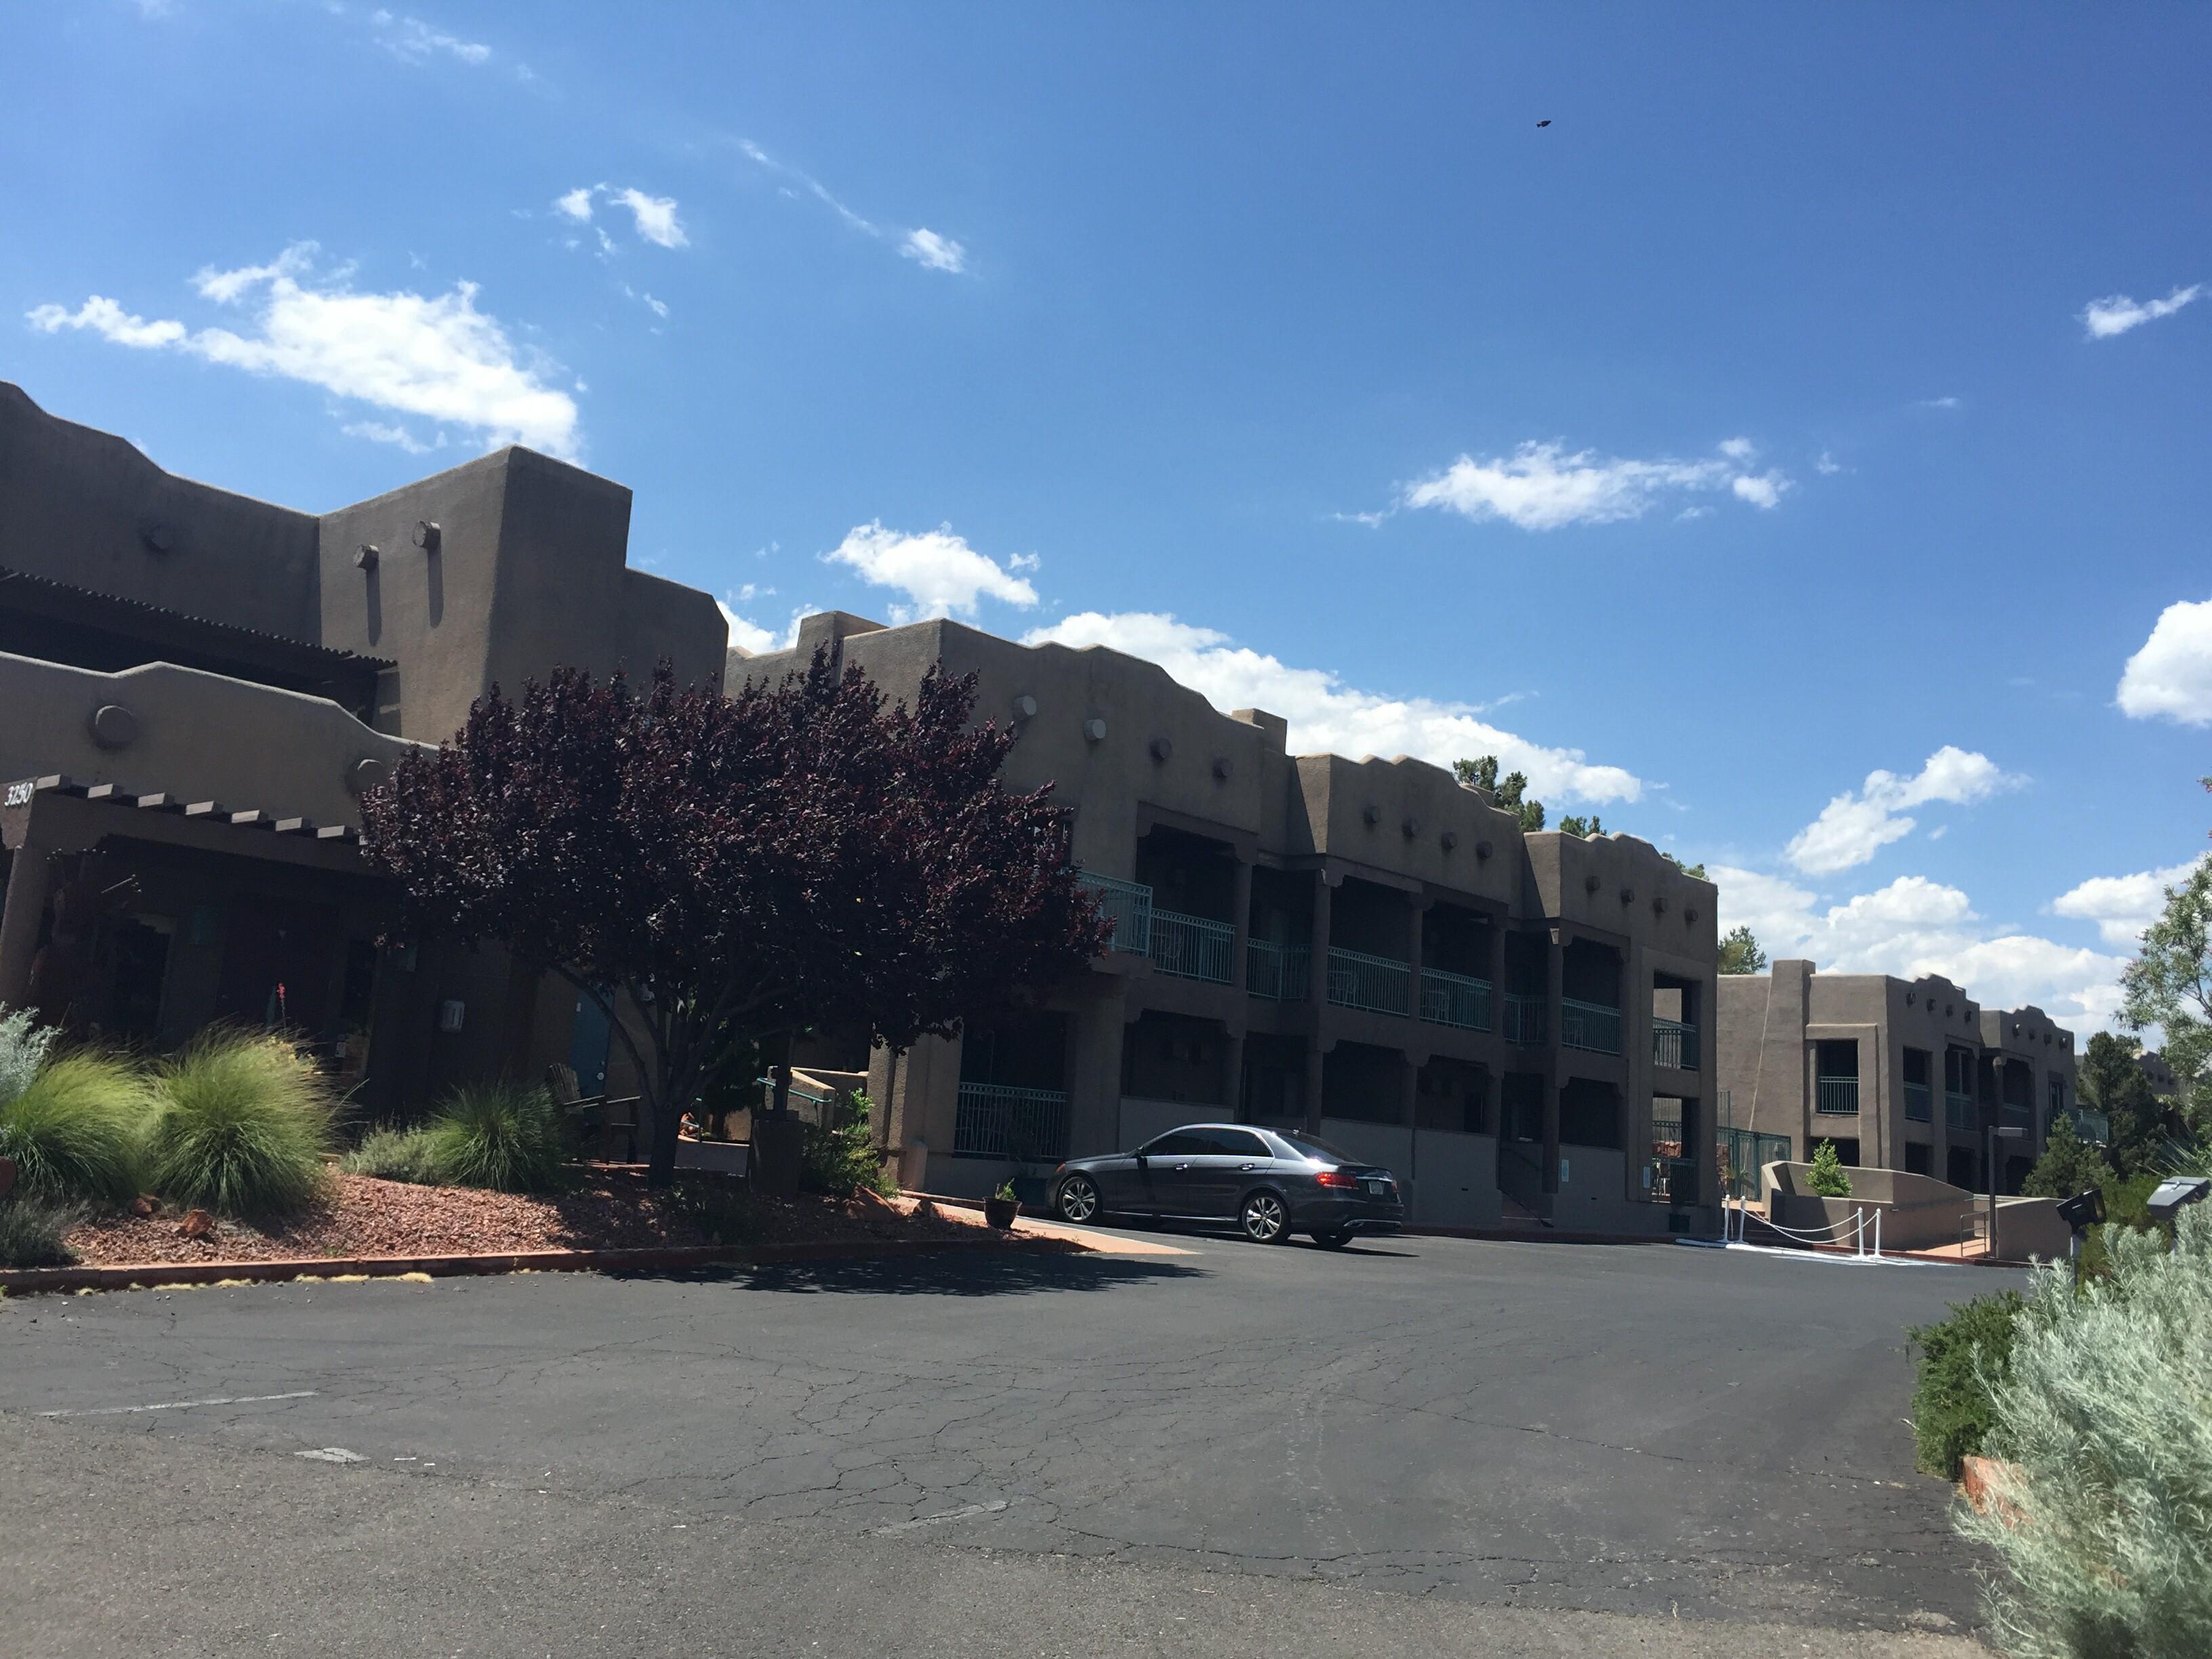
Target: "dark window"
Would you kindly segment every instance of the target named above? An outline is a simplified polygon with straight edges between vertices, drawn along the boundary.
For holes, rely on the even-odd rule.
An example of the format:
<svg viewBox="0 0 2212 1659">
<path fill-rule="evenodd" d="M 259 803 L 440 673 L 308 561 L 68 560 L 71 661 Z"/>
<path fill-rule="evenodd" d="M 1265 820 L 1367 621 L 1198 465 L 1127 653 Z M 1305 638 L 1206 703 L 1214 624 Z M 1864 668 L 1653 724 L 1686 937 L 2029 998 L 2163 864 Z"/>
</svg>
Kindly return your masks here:
<svg viewBox="0 0 2212 1659">
<path fill-rule="evenodd" d="M 1911 1085 L 1927 1085 L 1930 1083 L 1931 1057 L 1929 1051 L 1908 1048 L 1903 1051 L 1903 1072 L 1905 1083 Z"/>
<path fill-rule="evenodd" d="M 1215 1143 L 1214 1150 L 1217 1154 L 1245 1158 L 1266 1158 L 1273 1156 L 1258 1136 L 1249 1132 L 1231 1129 L 1207 1131 L 1209 1138 Z"/>
<path fill-rule="evenodd" d="M 1214 1150 L 1213 1143 L 1206 1132 L 1196 1130 L 1178 1130 L 1159 1137 L 1141 1149 L 1142 1154 L 1148 1157 L 1175 1157 L 1211 1154 Z"/>
<path fill-rule="evenodd" d="M 1618 1149 L 1620 1144 L 1619 1103 L 1609 1088 L 1601 1085 L 1585 1085 L 1578 1079 L 1562 1091 L 1559 1136 L 1562 1143 L 1586 1147 Z"/>
<path fill-rule="evenodd" d="M 1860 1143 L 1857 1138 L 1836 1138 L 1834 1143 L 1840 1163 L 1848 1167 L 1858 1167 Z"/>
<path fill-rule="evenodd" d="M 1957 1048 L 1948 1048 L 1945 1055 L 1945 1087 L 1948 1093 L 1972 1097 L 1974 1093 L 1974 1057 L 1972 1051 Z"/>
<path fill-rule="evenodd" d="M 1925 1176 L 1932 1175 L 1932 1147 L 1923 1143 L 1909 1142 L 1905 1146 L 1906 1172 Z"/>
<path fill-rule="evenodd" d="M 1817 1077 L 1856 1079 L 1858 1075 L 1858 1045 L 1855 1040 L 1822 1040 L 1817 1045 Z"/>
</svg>

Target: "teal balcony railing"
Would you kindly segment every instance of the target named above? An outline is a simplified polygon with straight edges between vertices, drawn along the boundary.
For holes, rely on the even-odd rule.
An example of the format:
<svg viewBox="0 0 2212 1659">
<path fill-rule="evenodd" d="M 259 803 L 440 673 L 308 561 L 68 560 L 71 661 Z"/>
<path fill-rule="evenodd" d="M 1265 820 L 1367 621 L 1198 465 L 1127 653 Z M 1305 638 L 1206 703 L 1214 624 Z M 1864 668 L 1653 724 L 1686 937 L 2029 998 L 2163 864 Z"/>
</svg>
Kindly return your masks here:
<svg viewBox="0 0 2212 1659">
<path fill-rule="evenodd" d="M 1932 1121 L 1932 1090 L 1929 1085 L 1908 1083 L 1903 1085 L 1905 1117 L 1908 1121 L 1924 1123 Z"/>
<path fill-rule="evenodd" d="M 1955 1131 L 1972 1131 L 1978 1127 L 1978 1114 L 1973 1098 L 1966 1094 L 1946 1091 L 1947 1122 L 1948 1129 Z"/>
<path fill-rule="evenodd" d="M 1695 1205 L 1699 1200 L 1698 1169 L 1694 1160 L 1683 1158 L 1654 1158 L 1646 1162 L 1644 1184 L 1650 1201 L 1678 1206 Z"/>
<path fill-rule="evenodd" d="M 1412 971 L 1409 963 L 1331 946 L 1328 954 L 1328 998 L 1332 1005 L 1388 1014 L 1405 1015 L 1410 1012 Z"/>
<path fill-rule="evenodd" d="M 1310 967 L 1310 949 L 1308 945 L 1276 944 L 1257 939 L 1247 940 L 1247 990 L 1250 996 L 1278 1001 L 1303 1000 L 1308 994 Z"/>
<path fill-rule="evenodd" d="M 1220 984 L 1231 982 L 1235 929 L 1229 923 L 1156 908 L 1151 913 L 1151 956 L 1156 969 L 1164 974 Z"/>
<path fill-rule="evenodd" d="M 1485 980 L 1424 968 L 1420 983 L 1421 1020 L 1425 1023 L 1457 1029 L 1486 1032 L 1492 1029 L 1492 985 Z"/>
<path fill-rule="evenodd" d="M 1504 994 L 1504 1035 L 1509 1042 L 1522 1045 L 1540 1045 L 1548 1041 L 1548 1025 L 1545 1002 L 1540 997 L 1510 993 Z"/>
<path fill-rule="evenodd" d="M 1836 1115 L 1856 1115 L 1859 1110 L 1859 1081 L 1858 1078 L 1820 1077 L 1816 1079 L 1816 1110 L 1819 1114 Z"/>
<path fill-rule="evenodd" d="M 2081 1108 L 2072 1109 L 2070 1117 L 2076 1138 L 2084 1143 L 2100 1146 L 2109 1144 L 2111 1137 L 2111 1121 L 2108 1115 Z"/>
<path fill-rule="evenodd" d="M 1115 924 L 1110 950 L 1148 956 L 1152 950 L 1152 889 L 1149 886 L 1086 871 L 1079 873 L 1080 883 L 1097 896 L 1103 913 Z"/>
<path fill-rule="evenodd" d="M 1069 1131 L 1068 1097 L 1065 1091 L 963 1082 L 958 1086 L 953 1150 L 956 1155 L 1012 1159 L 1027 1162 L 1057 1162 L 1066 1156 Z"/>
<path fill-rule="evenodd" d="M 1621 1018 L 1620 1009 L 1571 999 L 1561 998 L 1561 1043 L 1564 1047 L 1588 1052 L 1619 1055 L 1621 1052 Z"/>
<path fill-rule="evenodd" d="M 1653 1064 L 1680 1069 L 1696 1070 L 1699 1066 L 1698 1028 L 1693 1024 L 1656 1017 L 1653 1021 Z"/>
</svg>

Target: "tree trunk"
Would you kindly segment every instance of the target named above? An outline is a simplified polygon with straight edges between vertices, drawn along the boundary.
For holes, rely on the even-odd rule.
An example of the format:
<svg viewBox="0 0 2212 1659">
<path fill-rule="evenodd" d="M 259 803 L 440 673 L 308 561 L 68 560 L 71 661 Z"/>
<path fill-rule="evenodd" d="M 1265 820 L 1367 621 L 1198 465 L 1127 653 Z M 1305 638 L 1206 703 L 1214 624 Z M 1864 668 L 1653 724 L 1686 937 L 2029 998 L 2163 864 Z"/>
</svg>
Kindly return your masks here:
<svg viewBox="0 0 2212 1659">
<path fill-rule="evenodd" d="M 681 1113 L 672 1103 L 665 1103 L 671 1097 L 664 1091 L 662 1101 L 653 1103 L 647 1170 L 648 1187 L 665 1189 L 672 1184 L 675 1176 Z"/>
</svg>

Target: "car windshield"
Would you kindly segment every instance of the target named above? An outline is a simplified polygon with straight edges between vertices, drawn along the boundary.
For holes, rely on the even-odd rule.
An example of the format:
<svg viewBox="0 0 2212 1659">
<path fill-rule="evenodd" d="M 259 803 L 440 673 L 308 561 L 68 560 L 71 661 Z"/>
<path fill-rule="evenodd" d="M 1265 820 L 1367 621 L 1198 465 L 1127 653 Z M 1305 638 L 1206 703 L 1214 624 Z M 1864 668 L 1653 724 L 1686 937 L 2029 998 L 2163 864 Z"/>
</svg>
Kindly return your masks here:
<svg viewBox="0 0 2212 1659">
<path fill-rule="evenodd" d="M 1301 1156 L 1346 1164 L 1355 1164 L 1360 1161 L 1341 1149 L 1316 1136 L 1289 1133 L 1275 1131 L 1276 1135 Z"/>
</svg>

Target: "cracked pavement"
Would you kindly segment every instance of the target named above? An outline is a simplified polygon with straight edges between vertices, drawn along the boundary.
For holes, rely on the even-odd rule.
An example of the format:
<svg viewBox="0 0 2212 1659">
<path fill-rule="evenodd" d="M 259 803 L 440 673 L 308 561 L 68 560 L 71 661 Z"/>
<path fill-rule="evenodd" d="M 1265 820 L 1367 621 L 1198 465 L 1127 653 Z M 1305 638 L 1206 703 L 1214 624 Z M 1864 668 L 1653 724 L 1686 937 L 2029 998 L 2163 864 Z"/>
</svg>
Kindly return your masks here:
<svg viewBox="0 0 2212 1659">
<path fill-rule="evenodd" d="M 829 1651 L 935 1651 L 924 1607 L 947 1620 L 947 1651 L 1243 1651 L 1273 1619 L 1282 1652 L 1319 1651 L 1376 1633 L 1472 1653 L 1627 1651 L 1771 1652 L 1777 1630 L 1802 1651 L 1975 1652 L 1972 1558 L 1947 1526 L 1948 1487 L 1911 1472 L 1903 1330 L 2001 1282 L 1978 1269 L 1856 1267 L 1695 1250 L 1399 1238 L 1336 1254 L 1200 1237 L 1188 1256 L 905 1260 L 684 1277 L 569 1275 L 144 1291 L 0 1303 L 0 1425 L 15 1478 L 0 1485 L 0 1627 L 40 1637 L 32 1653 L 112 1650 L 175 1556 L 224 1539 L 227 1560 L 268 1561 L 270 1597 L 317 1561 L 313 1611 L 265 1617 L 267 1651 L 338 1651 L 360 1618 L 396 1652 L 422 1640 L 461 1652 L 635 1650 L 747 1651 L 766 1627 Z M 560 1601 L 591 1580 L 604 1592 L 540 1644 L 510 1612 L 471 1637 L 465 1595 L 507 1536 L 536 1529 L 541 1547 L 514 1569 Z M 251 1603 L 204 1587 L 165 1596 L 163 1651 L 235 1651 Z M 404 1586 L 329 1563 L 423 1558 Z M 421 1583 L 459 1625 L 419 1625 Z M 1054 1635 L 1082 1609 L 1097 1639 Z"/>
</svg>

